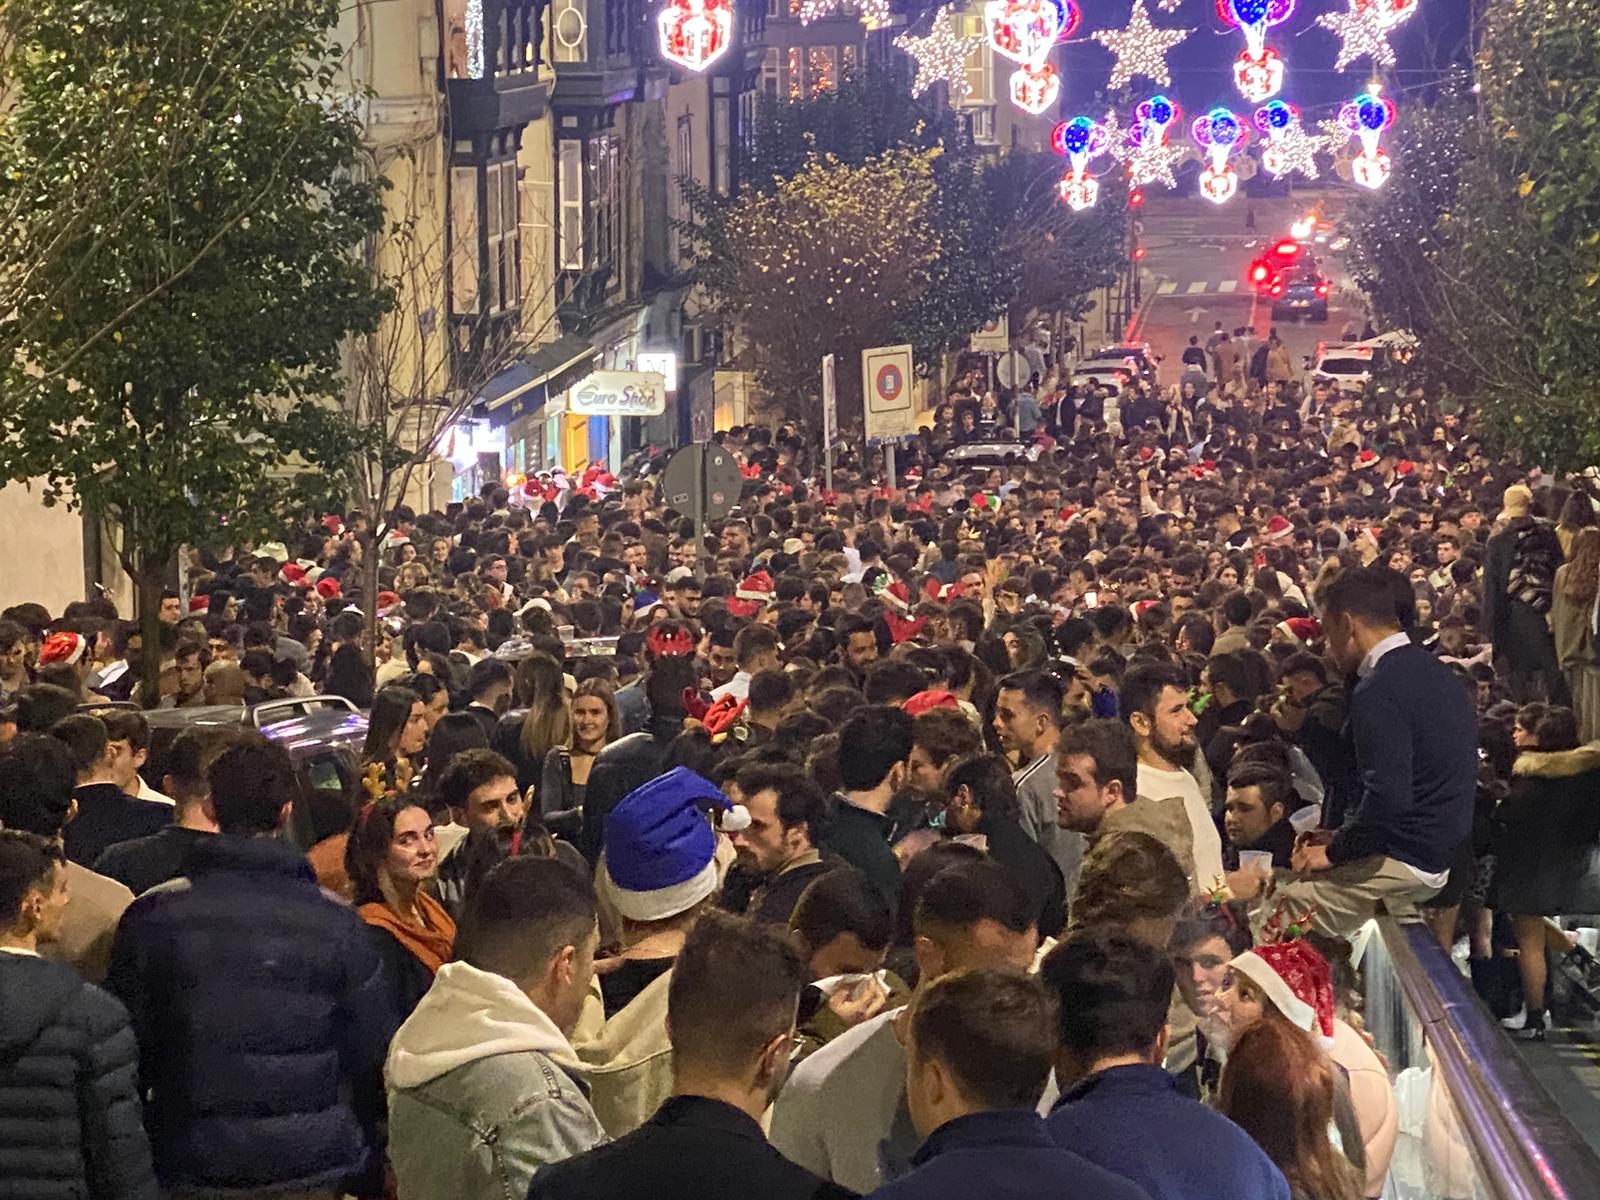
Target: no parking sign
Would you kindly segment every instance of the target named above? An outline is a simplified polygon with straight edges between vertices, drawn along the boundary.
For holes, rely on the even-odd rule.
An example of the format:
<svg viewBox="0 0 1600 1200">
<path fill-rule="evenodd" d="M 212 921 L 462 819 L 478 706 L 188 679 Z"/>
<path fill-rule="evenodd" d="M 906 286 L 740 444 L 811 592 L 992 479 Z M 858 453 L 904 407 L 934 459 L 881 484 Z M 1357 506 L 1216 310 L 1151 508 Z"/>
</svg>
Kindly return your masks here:
<svg viewBox="0 0 1600 1200">
<path fill-rule="evenodd" d="M 865 431 L 868 439 L 897 438 L 915 433 L 912 347 L 908 345 L 868 348 L 862 352 L 863 382 L 865 402 Z"/>
</svg>

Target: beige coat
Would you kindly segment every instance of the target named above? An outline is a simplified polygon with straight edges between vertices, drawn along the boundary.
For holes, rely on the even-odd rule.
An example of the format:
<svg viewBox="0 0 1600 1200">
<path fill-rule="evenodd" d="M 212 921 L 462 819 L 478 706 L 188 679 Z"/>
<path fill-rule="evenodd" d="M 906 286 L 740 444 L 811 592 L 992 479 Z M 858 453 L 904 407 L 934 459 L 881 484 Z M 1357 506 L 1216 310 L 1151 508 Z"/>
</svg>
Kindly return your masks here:
<svg viewBox="0 0 1600 1200">
<path fill-rule="evenodd" d="M 572 1043 L 590 1085 L 590 1102 L 607 1134 L 615 1140 L 640 1127 L 672 1093 L 672 1055 L 666 1027 L 668 991 L 672 974 L 670 970 L 653 981 L 621 1011 L 608 1020 L 597 1021 L 594 1009 L 600 1002 L 597 989 L 591 994 Z"/>
<path fill-rule="evenodd" d="M 70 964 L 89 982 L 99 984 L 107 975 L 112 942 L 123 913 L 135 898 L 127 886 L 69 861 L 67 865 L 68 901 L 59 938 L 40 947 L 41 956 Z"/>
</svg>

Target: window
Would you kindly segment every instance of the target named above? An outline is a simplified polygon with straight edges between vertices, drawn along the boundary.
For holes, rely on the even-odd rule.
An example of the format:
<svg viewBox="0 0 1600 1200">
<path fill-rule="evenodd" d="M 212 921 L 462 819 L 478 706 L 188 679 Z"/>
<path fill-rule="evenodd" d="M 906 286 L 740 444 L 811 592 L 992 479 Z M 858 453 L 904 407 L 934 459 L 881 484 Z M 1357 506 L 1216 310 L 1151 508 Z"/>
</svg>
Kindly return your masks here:
<svg viewBox="0 0 1600 1200">
<path fill-rule="evenodd" d="M 768 47 L 764 53 L 761 71 L 760 89 L 762 94 L 776 99 L 780 95 L 781 71 L 782 60 L 780 50 L 775 47 Z"/>
<path fill-rule="evenodd" d="M 617 194 L 619 189 L 618 169 L 619 141 L 613 133 L 593 137 L 588 143 L 588 168 L 590 197 L 592 244 L 592 261 L 596 266 L 608 267 L 615 264 L 620 238 L 621 205 Z"/>
<path fill-rule="evenodd" d="M 808 48 L 807 57 L 809 96 L 815 97 L 826 91 L 834 90 L 837 85 L 837 49 L 830 46 Z"/>
<path fill-rule="evenodd" d="M 479 266 L 478 169 L 469 165 L 451 167 L 451 221 L 450 225 L 451 273 L 451 311 L 457 315 L 476 315 L 479 311 L 480 270 Z"/>
<path fill-rule="evenodd" d="M 585 216 L 583 196 L 583 142 L 575 139 L 563 139 L 560 143 L 558 160 L 559 254 L 560 267 L 564 270 L 582 270 L 586 264 Z"/>
<path fill-rule="evenodd" d="M 966 58 L 965 67 L 966 79 L 970 90 L 962 106 L 990 104 L 994 102 L 993 83 L 993 56 L 987 40 L 981 16 L 968 15 L 963 18 L 965 36 L 978 38 Z"/>
<path fill-rule="evenodd" d="M 787 98 L 791 100 L 799 100 L 804 98 L 804 62 L 803 51 L 797 47 L 790 47 L 787 51 Z"/>
<path fill-rule="evenodd" d="M 688 218 L 687 205 L 683 191 L 684 184 L 694 178 L 693 147 L 693 116 L 683 115 L 677 118 L 676 141 L 675 176 L 669 181 L 670 195 L 669 211 L 672 223 L 669 229 L 669 244 L 671 260 L 675 263 L 683 256 L 682 237 L 678 225 Z"/>
<path fill-rule="evenodd" d="M 739 142 L 742 159 L 747 162 L 754 151 L 758 109 L 758 94 L 752 91 L 744 91 L 738 95 Z"/>
<path fill-rule="evenodd" d="M 486 201 L 488 214 L 487 227 L 489 310 L 500 312 L 519 307 L 521 299 L 520 274 L 520 224 L 518 174 L 516 160 L 506 160 L 486 167 Z"/>
<path fill-rule="evenodd" d="M 727 194 L 731 188 L 731 106 L 728 97 L 713 97 L 713 134 L 711 182 L 713 190 L 718 194 Z"/>
</svg>

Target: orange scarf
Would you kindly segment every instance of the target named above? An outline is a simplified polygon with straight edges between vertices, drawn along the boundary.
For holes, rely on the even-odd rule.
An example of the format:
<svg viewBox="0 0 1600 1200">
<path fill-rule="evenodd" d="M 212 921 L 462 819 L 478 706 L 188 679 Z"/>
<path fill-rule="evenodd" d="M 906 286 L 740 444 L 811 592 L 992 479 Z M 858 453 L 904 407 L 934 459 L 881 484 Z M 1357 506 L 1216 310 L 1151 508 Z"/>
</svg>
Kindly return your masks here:
<svg viewBox="0 0 1600 1200">
<path fill-rule="evenodd" d="M 420 890 L 415 901 L 425 924 L 415 924 L 382 903 L 374 902 L 361 905 L 357 911 L 366 923 L 389 932 L 433 973 L 451 959 L 456 928 L 454 921 L 438 902 Z"/>
</svg>

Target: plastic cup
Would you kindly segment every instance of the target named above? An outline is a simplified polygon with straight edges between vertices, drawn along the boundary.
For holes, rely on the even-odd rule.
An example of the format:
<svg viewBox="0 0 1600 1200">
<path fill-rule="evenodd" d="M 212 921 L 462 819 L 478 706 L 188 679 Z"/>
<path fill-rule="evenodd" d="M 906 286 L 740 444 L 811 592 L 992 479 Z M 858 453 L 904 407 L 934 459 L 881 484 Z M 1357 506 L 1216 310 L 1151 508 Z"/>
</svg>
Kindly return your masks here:
<svg viewBox="0 0 1600 1200">
<path fill-rule="evenodd" d="M 1273 857 L 1270 851 L 1240 851 L 1239 856 L 1241 869 L 1257 868 L 1266 874 L 1271 875 L 1273 868 Z"/>
</svg>

